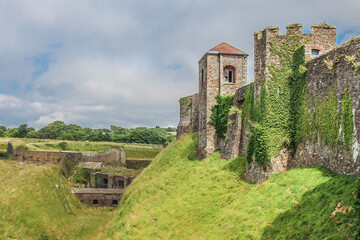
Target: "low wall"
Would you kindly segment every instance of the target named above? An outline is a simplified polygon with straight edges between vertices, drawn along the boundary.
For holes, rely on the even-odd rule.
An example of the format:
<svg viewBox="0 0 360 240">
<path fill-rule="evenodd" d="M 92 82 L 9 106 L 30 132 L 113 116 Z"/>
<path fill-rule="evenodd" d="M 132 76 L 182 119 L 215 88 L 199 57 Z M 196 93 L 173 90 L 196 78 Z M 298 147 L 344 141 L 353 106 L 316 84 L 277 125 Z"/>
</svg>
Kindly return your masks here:
<svg viewBox="0 0 360 240">
<path fill-rule="evenodd" d="M 88 153 L 82 153 L 82 161 L 89 162 L 101 162 L 107 165 L 115 166 L 120 165 L 120 152 L 117 150 L 108 150 L 110 151 L 106 151 L 104 154 Z"/>
<path fill-rule="evenodd" d="M 102 206 L 115 207 L 119 204 L 123 194 L 123 190 L 115 189 L 106 189 L 82 188 L 76 189 L 78 188 L 75 188 L 71 190 L 75 196 L 80 199 L 87 204 L 95 206 Z"/>
<path fill-rule="evenodd" d="M 72 170 L 82 159 L 81 153 L 67 152 L 62 152 L 40 151 L 27 151 L 25 147 L 15 148 L 17 149 L 13 148 L 9 142 L 10 148 L 10 152 L 13 160 L 22 162 L 31 163 L 38 165 L 47 164 L 60 165 L 64 169 L 66 176 L 69 176 Z"/>
<path fill-rule="evenodd" d="M 73 168 L 80 162 L 102 162 L 110 166 L 120 166 L 120 152 L 117 150 L 110 150 L 102 154 L 92 154 L 72 152 L 66 152 L 44 151 L 29 151 L 24 147 L 15 148 L 8 142 L 8 149 L 7 153 L 11 155 L 13 160 L 18 161 L 36 164 L 36 165 L 49 164 L 54 164 L 62 166 L 65 172 L 66 176 L 69 176 Z"/>
<path fill-rule="evenodd" d="M 143 169 L 147 167 L 152 161 L 150 160 L 128 160 L 127 158 L 126 163 L 126 167 L 130 169 Z"/>
</svg>

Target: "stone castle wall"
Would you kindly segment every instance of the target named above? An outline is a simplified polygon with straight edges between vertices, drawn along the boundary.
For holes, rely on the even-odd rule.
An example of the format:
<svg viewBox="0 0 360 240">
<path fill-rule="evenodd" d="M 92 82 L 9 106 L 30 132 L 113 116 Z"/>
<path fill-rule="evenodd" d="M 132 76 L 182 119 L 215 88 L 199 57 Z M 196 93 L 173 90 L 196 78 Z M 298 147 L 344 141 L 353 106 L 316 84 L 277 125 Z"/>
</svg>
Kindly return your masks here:
<svg viewBox="0 0 360 240">
<path fill-rule="evenodd" d="M 279 67 L 281 58 L 270 51 L 272 41 L 278 44 L 283 43 L 287 38 L 296 35 L 302 35 L 304 45 L 306 64 L 308 71 L 306 76 L 308 96 L 324 99 L 327 95 L 327 89 L 331 86 L 335 87 L 338 101 L 338 111 L 341 111 L 341 100 L 343 96 L 345 87 L 349 86 L 349 90 L 353 103 L 355 130 L 354 142 L 351 153 L 344 151 L 340 143 L 336 149 L 327 146 L 319 140 L 316 144 L 308 142 L 300 144 L 295 153 L 285 149 L 281 150 L 279 154 L 271 159 L 269 163 L 264 166 L 260 166 L 254 161 L 246 166 L 245 179 L 251 182 L 258 183 L 265 181 L 271 174 L 302 166 L 319 165 L 329 168 L 336 173 L 354 176 L 358 175 L 359 169 L 359 151 L 360 85 L 360 70 L 345 60 L 345 56 L 355 56 L 358 63 L 360 58 L 360 39 L 358 38 L 336 47 L 336 28 L 325 24 L 311 25 L 311 33 L 302 33 L 302 24 L 287 25 L 286 35 L 280 35 L 278 26 L 268 27 L 254 34 L 254 47 L 255 97 L 259 97 L 261 85 L 268 80 L 268 67 L 271 63 Z M 228 159 L 237 156 L 246 154 L 248 142 L 249 128 L 248 123 L 241 123 L 241 117 L 238 111 L 233 111 L 229 117 L 229 123 L 225 140 L 218 142 L 214 127 L 209 123 L 211 112 L 211 107 L 217 103 L 215 97 L 220 93 L 224 95 L 236 93 L 234 105 L 241 111 L 246 89 L 243 85 L 246 74 L 246 56 L 242 60 L 234 58 L 244 56 L 228 56 L 209 52 L 205 54 L 199 62 L 199 145 L 196 156 L 201 159 L 207 157 L 220 148 L 222 153 L 222 158 Z M 236 69 L 245 69 L 240 81 L 239 78 L 241 74 L 236 74 L 235 85 L 222 82 L 223 74 L 223 66 L 236 64 Z M 334 68 L 330 71 L 324 59 L 334 61 Z M 320 56 L 312 58 L 312 49 L 320 51 Z"/>
<path fill-rule="evenodd" d="M 196 156 L 200 159 L 207 157 L 216 150 L 217 146 L 216 147 L 217 139 L 216 132 L 214 126 L 208 123 L 210 120 L 211 110 L 211 106 L 215 105 L 216 101 L 215 96 L 218 95 L 220 86 L 218 80 L 220 73 L 219 68 L 220 60 L 218 55 L 212 54 L 206 54 L 199 63 L 200 78 L 200 87 L 199 92 L 200 98 L 199 113 L 199 143 Z M 204 70 L 205 76 L 201 79 L 202 72 Z"/>
<path fill-rule="evenodd" d="M 245 95 L 248 87 L 252 86 L 250 84 L 236 90 L 234 101 L 234 107 L 238 109 L 238 111 L 234 111 L 230 113 L 229 118 L 229 122 L 227 131 L 225 139 L 221 147 L 221 157 L 224 159 L 228 159 L 236 157 L 242 155 L 246 154 L 247 142 L 248 142 L 249 128 L 248 124 L 246 122 L 242 123 L 242 117 L 241 112 L 243 103 L 245 99 Z"/>
<path fill-rule="evenodd" d="M 306 64 L 307 72 L 306 76 L 308 96 L 312 98 L 326 99 L 329 87 L 334 87 L 336 92 L 338 104 L 338 112 L 341 113 L 341 100 L 344 94 L 344 90 L 347 86 L 353 103 L 354 123 L 354 143 L 351 151 L 345 151 L 341 144 L 341 140 L 337 147 L 331 147 L 323 143 L 320 138 L 314 143 L 308 141 L 304 143 L 300 143 L 295 153 L 292 153 L 285 149 L 280 152 L 278 156 L 273 157 L 268 164 L 264 166 L 260 166 L 254 161 L 249 164 L 247 163 L 245 178 L 249 182 L 260 183 L 264 181 L 273 174 L 302 166 L 313 166 L 311 165 L 323 166 L 338 174 L 344 174 L 352 176 L 357 176 L 359 172 L 359 165 L 360 161 L 359 150 L 359 129 L 360 107 L 360 69 L 356 68 L 350 63 L 345 60 L 346 56 L 354 56 L 360 60 L 360 37 L 356 39 L 343 44 L 314 58 L 309 60 Z M 333 61 L 334 65 L 332 70 L 324 61 Z M 340 126 L 340 135 L 342 135 L 342 131 Z"/>
<path fill-rule="evenodd" d="M 353 64 L 346 61 L 346 56 L 356 56 L 356 61 L 360 60 L 360 37 L 343 44 L 326 54 L 317 57 L 309 61 L 306 66 L 308 70 L 306 75 L 307 85 L 307 95 L 313 98 L 326 99 L 328 87 L 334 87 L 336 92 L 338 104 L 338 111 L 341 112 L 341 100 L 344 94 L 344 90 L 347 86 L 353 103 L 354 125 L 354 142 L 352 151 L 344 151 L 340 143 L 337 148 L 332 148 L 319 141 L 315 143 L 308 142 L 300 144 L 295 154 L 294 159 L 290 162 L 289 168 L 294 168 L 302 166 L 316 165 L 320 165 L 330 169 L 337 174 L 344 174 L 352 176 L 357 176 L 359 169 L 360 158 L 359 151 L 359 147 L 360 101 L 360 69 L 353 66 Z M 333 61 L 334 65 L 333 69 L 329 69 L 328 65 L 324 62 L 329 60 Z M 340 129 L 340 135 L 342 135 L 342 130 Z"/>
<path fill-rule="evenodd" d="M 328 25 L 321 25 L 313 24 L 311 27 L 311 33 L 302 33 L 302 24 L 289 24 L 286 28 L 286 35 L 279 35 L 279 26 L 270 26 L 254 34 L 254 62 L 255 84 L 256 97 L 260 95 L 260 87 L 267 79 L 267 73 L 269 64 L 273 64 L 276 66 L 280 66 L 280 58 L 270 50 L 271 42 L 280 43 L 284 41 L 287 36 L 300 35 L 304 37 L 304 41 L 308 41 L 305 45 L 305 60 L 311 60 L 311 50 L 314 49 L 320 50 L 320 54 L 327 52 L 336 46 L 336 28 Z"/>
<path fill-rule="evenodd" d="M 196 94 L 182 98 L 179 100 L 180 106 L 180 121 L 177 127 L 177 139 L 186 134 L 194 132 L 197 132 L 199 128 L 199 95 L 197 92 Z"/>
<path fill-rule="evenodd" d="M 222 95 L 234 95 L 237 89 L 241 88 L 246 81 L 247 75 L 246 77 L 247 61 L 246 56 L 242 55 L 222 54 L 211 54 L 207 53 L 199 62 L 199 144 L 197 152 L 197 157 L 201 159 L 209 156 L 221 147 L 221 145 L 217 139 L 216 131 L 213 125 L 209 124 L 212 106 L 217 104 L 216 97 L 219 93 Z M 224 67 L 229 66 L 235 68 L 235 81 L 232 83 L 228 83 L 224 82 Z"/>
</svg>

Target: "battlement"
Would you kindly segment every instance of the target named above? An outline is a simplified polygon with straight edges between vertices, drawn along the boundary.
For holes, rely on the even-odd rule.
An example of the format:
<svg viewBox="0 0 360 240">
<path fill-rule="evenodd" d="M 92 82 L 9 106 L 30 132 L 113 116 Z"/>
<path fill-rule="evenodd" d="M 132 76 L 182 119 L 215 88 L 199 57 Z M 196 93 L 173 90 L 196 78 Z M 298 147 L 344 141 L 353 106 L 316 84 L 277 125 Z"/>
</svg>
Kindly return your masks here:
<svg viewBox="0 0 360 240">
<path fill-rule="evenodd" d="M 263 35 L 264 37 L 275 36 L 296 35 L 302 35 L 300 34 L 309 35 L 315 35 L 319 36 L 324 37 L 324 34 L 328 34 L 336 37 L 336 28 L 337 27 L 326 24 L 312 24 L 311 27 L 311 33 L 304 33 L 303 31 L 303 27 L 301 23 L 292 23 L 294 24 L 290 24 L 286 25 L 286 34 L 284 35 L 280 35 L 279 32 L 279 26 L 277 25 L 265 27 L 264 29 L 254 33 L 254 36 L 258 38 L 258 40 L 262 39 Z"/>
<path fill-rule="evenodd" d="M 267 78 L 268 65 L 273 64 L 279 66 L 280 64 L 280 59 L 271 52 L 271 42 L 281 44 L 285 41 L 288 36 L 303 36 L 305 51 L 305 59 L 310 60 L 311 58 L 324 53 L 336 47 L 336 27 L 325 24 L 315 24 L 311 25 L 311 33 L 304 33 L 302 24 L 298 23 L 286 25 L 286 34 L 280 36 L 279 30 L 279 26 L 269 26 L 258 32 L 254 33 L 254 59 L 255 83 L 255 87 L 258 93 L 259 88 Z"/>
</svg>

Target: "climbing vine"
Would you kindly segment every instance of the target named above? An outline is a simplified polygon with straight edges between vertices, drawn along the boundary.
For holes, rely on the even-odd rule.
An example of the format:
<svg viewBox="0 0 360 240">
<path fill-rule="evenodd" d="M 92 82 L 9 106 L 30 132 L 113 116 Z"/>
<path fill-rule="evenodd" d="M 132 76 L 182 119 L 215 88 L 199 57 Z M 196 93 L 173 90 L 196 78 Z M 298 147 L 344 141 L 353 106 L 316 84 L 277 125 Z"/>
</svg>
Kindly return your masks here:
<svg viewBox="0 0 360 240">
<path fill-rule="evenodd" d="M 332 86 L 328 88 L 327 98 L 322 102 L 318 102 L 316 108 L 316 117 L 315 126 L 319 131 L 320 136 L 323 141 L 327 144 L 334 147 L 338 145 L 339 139 L 339 133 L 340 119 L 339 114 L 337 110 L 337 99 L 335 90 Z"/>
<path fill-rule="evenodd" d="M 306 73 L 304 51 L 304 45 L 308 40 L 300 35 L 287 35 L 281 43 L 270 41 L 270 51 L 280 58 L 280 65 L 270 64 L 268 67 L 268 73 L 269 81 L 266 81 L 261 87 L 259 99 L 255 102 L 252 98 L 250 104 L 250 118 L 249 122 L 250 126 L 249 142 L 247 152 L 247 157 L 248 163 L 252 161 L 253 155 L 258 164 L 264 165 L 269 161 L 270 157 L 277 155 L 282 148 L 287 147 L 296 147 L 297 131 L 301 107 L 303 103 L 304 95 L 306 88 L 305 75 Z"/>
<path fill-rule="evenodd" d="M 352 143 L 354 128 L 353 115 L 352 108 L 353 108 L 352 104 L 352 100 L 349 94 L 348 89 L 347 87 L 344 91 L 344 96 L 341 102 L 341 118 L 343 134 L 343 141 L 345 149 L 349 150 Z"/>
<path fill-rule="evenodd" d="M 213 125 L 215 128 L 217 135 L 220 139 L 224 139 L 226 134 L 229 116 L 230 108 L 233 106 L 234 102 L 234 97 L 235 96 L 231 95 L 226 96 L 218 95 L 217 97 L 216 95 L 217 104 L 213 106 L 212 105 L 210 119 L 209 123 Z"/>
<path fill-rule="evenodd" d="M 188 109 L 190 108 L 191 104 L 189 101 L 189 98 L 188 97 L 184 97 L 182 98 L 178 101 L 182 104 L 184 104 L 185 108 Z"/>
</svg>

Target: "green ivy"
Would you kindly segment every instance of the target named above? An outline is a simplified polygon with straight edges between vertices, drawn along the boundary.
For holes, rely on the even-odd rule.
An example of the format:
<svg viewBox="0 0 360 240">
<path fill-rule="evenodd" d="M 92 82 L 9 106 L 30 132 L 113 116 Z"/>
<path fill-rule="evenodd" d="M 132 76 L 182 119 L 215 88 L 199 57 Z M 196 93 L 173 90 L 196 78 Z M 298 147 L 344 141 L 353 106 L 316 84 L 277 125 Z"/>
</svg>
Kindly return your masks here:
<svg viewBox="0 0 360 240">
<path fill-rule="evenodd" d="M 229 116 L 230 108 L 233 106 L 234 102 L 234 96 L 232 95 L 224 96 L 218 95 L 217 97 L 216 95 L 217 104 L 213 106 L 212 107 L 211 109 L 212 113 L 211 114 L 209 123 L 213 125 L 215 128 L 217 135 L 220 139 L 224 139 L 226 134 Z"/>
<path fill-rule="evenodd" d="M 184 105 L 185 105 L 185 108 L 188 109 L 190 108 L 191 104 L 189 101 L 189 98 L 188 97 L 184 97 L 180 99 L 179 102 Z"/>
<path fill-rule="evenodd" d="M 352 109 L 353 109 L 351 96 L 349 94 L 348 89 L 347 87 L 344 91 L 344 96 L 341 102 L 341 113 L 343 136 L 343 140 L 344 146 L 346 150 L 349 150 L 352 143 L 354 129 L 353 114 Z"/>
<path fill-rule="evenodd" d="M 305 78 L 306 70 L 304 66 L 305 61 L 304 52 L 304 45 L 308 40 L 301 35 L 284 36 L 284 41 L 277 43 L 270 41 L 270 50 L 280 58 L 281 67 L 270 63 L 268 73 L 269 80 L 261 86 L 260 97 L 255 103 L 254 99 L 250 99 L 250 127 L 249 142 L 247 152 L 247 158 L 248 162 L 252 161 L 253 155 L 258 165 L 265 165 L 272 156 L 276 156 L 283 147 L 296 147 L 297 131 L 301 108 L 306 90 L 306 83 Z"/>
<path fill-rule="evenodd" d="M 338 146 L 339 138 L 339 133 L 340 119 L 339 114 L 337 110 L 337 101 L 335 89 L 332 87 L 328 88 L 327 98 L 323 102 L 319 102 L 316 109 L 317 113 L 317 117 L 316 126 L 319 131 L 320 136 L 323 141 L 327 144 L 334 147 Z"/>
</svg>

